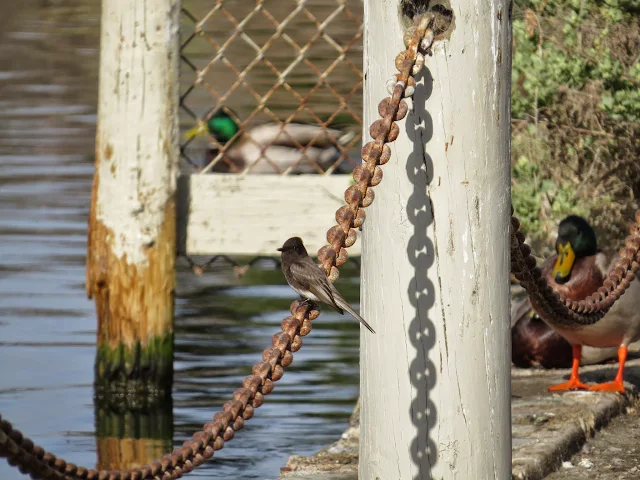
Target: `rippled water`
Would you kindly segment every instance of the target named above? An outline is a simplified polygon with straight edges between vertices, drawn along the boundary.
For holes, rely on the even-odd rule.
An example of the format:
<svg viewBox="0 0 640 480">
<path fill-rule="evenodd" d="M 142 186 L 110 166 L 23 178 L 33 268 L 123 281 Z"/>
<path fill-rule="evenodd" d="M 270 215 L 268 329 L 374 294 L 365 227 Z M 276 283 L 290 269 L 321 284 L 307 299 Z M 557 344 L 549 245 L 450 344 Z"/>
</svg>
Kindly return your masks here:
<svg viewBox="0 0 640 480">
<path fill-rule="evenodd" d="M 84 287 L 86 232 L 93 166 L 100 2 L 96 0 L 24 0 L 20 2 L 0 1 L 4 17 L 0 21 L 0 413 L 37 442 L 68 460 L 86 466 L 126 466 L 132 462 L 150 460 L 172 444 L 177 445 L 207 421 L 239 385 L 276 331 L 294 294 L 268 262 L 251 270 L 243 279 L 236 279 L 231 268 L 221 268 L 197 278 L 183 264 L 179 272 L 176 329 L 175 379 L 172 408 L 136 415 L 123 415 L 94 408 L 92 383 L 96 325 L 93 303 L 86 299 Z M 190 475 L 221 479 L 274 479 L 290 454 L 308 454 L 340 436 L 357 395 L 358 324 L 326 311 L 276 388 L 243 431 L 208 464 Z M 348 299 L 357 299 L 357 282 L 354 270 L 340 281 Z M 0 479 L 13 480 L 25 478 L 0 460 Z M 283 2 L 272 2 L 276 13 L 286 7 Z M 205 10 L 206 2 L 193 2 L 195 9 Z"/>
</svg>

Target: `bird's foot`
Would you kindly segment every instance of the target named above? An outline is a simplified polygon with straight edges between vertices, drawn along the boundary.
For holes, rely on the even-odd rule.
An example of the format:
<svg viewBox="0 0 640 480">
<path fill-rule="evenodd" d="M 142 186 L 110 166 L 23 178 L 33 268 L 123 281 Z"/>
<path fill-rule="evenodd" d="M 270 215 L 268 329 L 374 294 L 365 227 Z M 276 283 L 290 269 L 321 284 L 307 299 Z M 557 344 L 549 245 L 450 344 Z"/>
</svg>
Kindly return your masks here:
<svg viewBox="0 0 640 480">
<path fill-rule="evenodd" d="M 603 383 L 595 385 L 589 387 L 589 391 L 613 392 L 624 393 L 625 389 L 622 381 L 614 380 L 615 381 Z"/>
<path fill-rule="evenodd" d="M 297 301 L 299 302 L 297 308 L 303 307 L 307 307 L 308 310 L 315 310 L 319 309 L 319 305 L 315 302 L 312 300 L 308 299 L 304 297 L 299 297 L 301 298 Z"/>
<path fill-rule="evenodd" d="M 566 382 L 554 385 L 548 387 L 548 391 L 558 391 L 579 390 L 585 390 L 589 389 L 589 386 L 583 383 L 577 378 L 570 378 L 570 380 Z"/>
</svg>

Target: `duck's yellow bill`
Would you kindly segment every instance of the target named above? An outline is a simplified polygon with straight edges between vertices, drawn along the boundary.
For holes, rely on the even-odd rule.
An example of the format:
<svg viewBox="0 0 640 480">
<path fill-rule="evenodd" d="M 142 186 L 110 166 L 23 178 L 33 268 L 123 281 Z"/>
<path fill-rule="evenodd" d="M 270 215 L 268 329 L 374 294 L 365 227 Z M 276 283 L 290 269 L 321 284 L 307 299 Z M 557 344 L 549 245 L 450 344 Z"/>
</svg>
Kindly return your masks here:
<svg viewBox="0 0 640 480">
<path fill-rule="evenodd" d="M 184 135 L 185 141 L 187 141 L 205 133 L 206 133 L 207 129 L 206 125 L 202 122 L 198 122 L 198 124 L 193 128 L 187 131 Z"/>
<path fill-rule="evenodd" d="M 568 241 L 566 244 L 557 244 L 557 252 L 558 256 L 553 269 L 553 278 L 557 281 L 566 280 L 570 275 L 575 259 L 575 254 L 571 245 Z"/>
</svg>

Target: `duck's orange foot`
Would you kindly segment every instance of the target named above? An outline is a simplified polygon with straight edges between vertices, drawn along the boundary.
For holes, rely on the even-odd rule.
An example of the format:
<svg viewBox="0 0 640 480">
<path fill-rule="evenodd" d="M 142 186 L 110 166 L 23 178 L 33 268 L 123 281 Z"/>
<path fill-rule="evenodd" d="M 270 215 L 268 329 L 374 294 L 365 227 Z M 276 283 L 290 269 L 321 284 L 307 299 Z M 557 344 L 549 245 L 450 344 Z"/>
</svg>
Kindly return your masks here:
<svg viewBox="0 0 640 480">
<path fill-rule="evenodd" d="M 593 391 L 612 392 L 624 393 L 625 389 L 621 381 L 611 381 L 613 382 L 608 382 L 595 385 L 589 387 L 589 391 Z"/>
<path fill-rule="evenodd" d="M 558 391 L 579 390 L 584 390 L 589 389 L 589 386 L 583 383 L 578 379 L 570 379 L 569 381 L 555 385 L 549 386 L 547 391 Z"/>
</svg>

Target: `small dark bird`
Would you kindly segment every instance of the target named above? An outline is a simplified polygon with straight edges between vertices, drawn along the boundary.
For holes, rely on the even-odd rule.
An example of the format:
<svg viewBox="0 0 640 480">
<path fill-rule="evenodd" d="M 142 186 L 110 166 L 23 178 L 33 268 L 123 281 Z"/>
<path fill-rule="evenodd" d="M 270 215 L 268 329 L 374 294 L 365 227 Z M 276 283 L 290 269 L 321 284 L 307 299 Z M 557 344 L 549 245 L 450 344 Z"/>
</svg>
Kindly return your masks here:
<svg viewBox="0 0 640 480">
<path fill-rule="evenodd" d="M 285 242 L 282 247 L 277 249 L 281 254 L 282 271 L 289 285 L 299 294 L 306 299 L 316 302 L 320 301 L 329 305 L 341 314 L 347 311 L 371 332 L 376 333 L 373 329 L 360 315 L 355 312 L 343 298 L 335 287 L 327 278 L 322 270 L 311 258 L 299 237 L 292 237 Z"/>
</svg>

